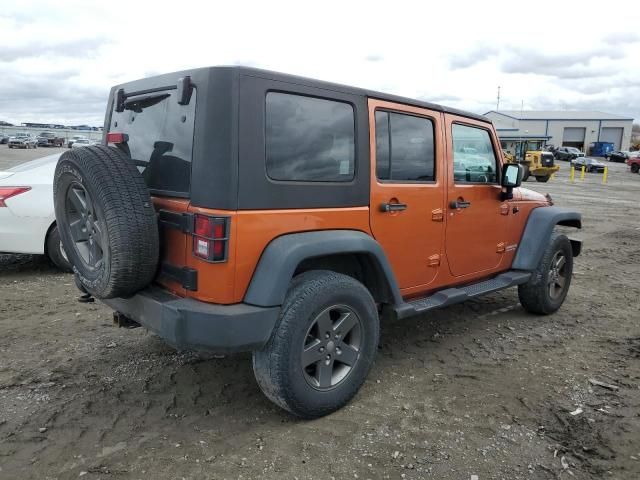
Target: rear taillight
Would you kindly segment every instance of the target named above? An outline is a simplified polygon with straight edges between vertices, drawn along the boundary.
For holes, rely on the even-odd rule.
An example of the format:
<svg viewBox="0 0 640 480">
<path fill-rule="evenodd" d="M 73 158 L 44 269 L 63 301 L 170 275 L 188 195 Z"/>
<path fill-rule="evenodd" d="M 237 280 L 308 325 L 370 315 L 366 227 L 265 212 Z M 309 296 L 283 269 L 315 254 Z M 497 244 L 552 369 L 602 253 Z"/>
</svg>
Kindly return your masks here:
<svg viewBox="0 0 640 480">
<path fill-rule="evenodd" d="M 7 207 L 5 200 L 28 191 L 31 190 L 31 187 L 0 187 L 0 207 Z"/>
<path fill-rule="evenodd" d="M 205 215 L 197 214 L 194 216 L 193 235 L 193 254 L 197 257 L 210 262 L 223 262 L 227 260 L 229 221 L 228 217 L 213 217 Z"/>
<path fill-rule="evenodd" d="M 128 135 L 124 133 L 120 133 L 110 132 L 107 135 L 107 143 L 120 144 L 128 142 Z"/>
</svg>

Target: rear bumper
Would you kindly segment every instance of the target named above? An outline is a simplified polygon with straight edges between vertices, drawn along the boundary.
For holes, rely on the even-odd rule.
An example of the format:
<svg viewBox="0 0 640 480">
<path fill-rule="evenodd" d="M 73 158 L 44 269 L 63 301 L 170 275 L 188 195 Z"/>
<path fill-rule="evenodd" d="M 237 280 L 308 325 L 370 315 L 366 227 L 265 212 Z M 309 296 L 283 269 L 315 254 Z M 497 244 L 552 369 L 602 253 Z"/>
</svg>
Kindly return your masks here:
<svg viewBox="0 0 640 480">
<path fill-rule="evenodd" d="M 162 338 L 169 344 L 179 349 L 191 349 L 225 353 L 257 350 L 264 346 L 269 339 L 279 314 L 281 307 L 258 307 L 246 304 L 222 305 L 209 304 L 188 298 L 178 297 L 158 287 L 150 287 L 127 299 L 121 298 L 102 300 L 105 304 L 144 326 Z"/>
</svg>

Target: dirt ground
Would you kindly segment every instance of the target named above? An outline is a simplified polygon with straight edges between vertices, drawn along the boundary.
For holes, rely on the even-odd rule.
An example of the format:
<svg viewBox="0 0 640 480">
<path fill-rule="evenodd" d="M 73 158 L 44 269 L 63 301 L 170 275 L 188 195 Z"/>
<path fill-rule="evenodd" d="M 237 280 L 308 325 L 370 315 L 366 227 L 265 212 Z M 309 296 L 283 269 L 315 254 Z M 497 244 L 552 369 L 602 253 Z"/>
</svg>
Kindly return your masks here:
<svg viewBox="0 0 640 480">
<path fill-rule="evenodd" d="M 523 312 L 514 288 L 420 317 L 383 325 L 379 353 L 374 369 L 357 397 L 342 411 L 312 422 L 297 420 L 268 402 L 254 382 L 249 354 L 218 358 L 173 350 L 144 329 L 126 330 L 113 327 L 110 310 L 99 304 L 81 304 L 71 275 L 58 273 L 39 257 L 0 255 L 0 478 L 5 479 L 206 479 L 346 479 L 570 479 L 640 479 L 640 315 L 638 289 L 640 282 L 640 222 L 638 218 L 640 176 L 627 172 L 624 164 L 611 165 L 608 186 L 600 185 L 600 175 L 588 174 L 586 181 L 569 184 L 566 162 L 557 178 L 545 185 L 530 181 L 526 186 L 552 195 L 557 205 L 577 208 L 584 213 L 583 252 L 576 260 L 572 287 L 564 307 L 551 317 L 537 317 Z"/>
</svg>

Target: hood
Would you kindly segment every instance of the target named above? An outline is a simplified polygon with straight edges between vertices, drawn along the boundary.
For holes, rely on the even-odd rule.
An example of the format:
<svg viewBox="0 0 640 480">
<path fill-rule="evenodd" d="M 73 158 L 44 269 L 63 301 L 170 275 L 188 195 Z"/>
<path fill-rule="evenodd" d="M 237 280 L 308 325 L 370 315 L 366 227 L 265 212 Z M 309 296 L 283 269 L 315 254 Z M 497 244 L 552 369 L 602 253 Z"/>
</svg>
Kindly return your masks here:
<svg viewBox="0 0 640 480">
<path fill-rule="evenodd" d="M 6 178 L 7 178 L 13 175 L 14 174 L 13 172 L 5 171 L 0 171 L 0 180 Z"/>
<path fill-rule="evenodd" d="M 514 190 L 514 199 L 518 194 L 517 200 L 526 201 L 544 202 L 548 202 L 547 198 L 542 194 L 538 192 L 522 187 L 521 187 Z"/>
</svg>

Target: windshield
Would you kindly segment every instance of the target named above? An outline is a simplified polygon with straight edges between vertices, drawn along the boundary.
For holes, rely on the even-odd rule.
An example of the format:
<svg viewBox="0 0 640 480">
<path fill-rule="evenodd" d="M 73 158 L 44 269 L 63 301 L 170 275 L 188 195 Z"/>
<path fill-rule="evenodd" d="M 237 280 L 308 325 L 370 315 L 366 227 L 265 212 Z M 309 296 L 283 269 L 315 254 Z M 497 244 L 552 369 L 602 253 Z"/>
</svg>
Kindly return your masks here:
<svg viewBox="0 0 640 480">
<path fill-rule="evenodd" d="M 178 90 L 168 90 L 152 97 L 130 97 L 125 102 L 125 110 L 121 112 L 113 111 L 109 132 L 128 134 L 127 146 L 131 157 L 140 169 L 151 192 L 159 194 L 183 196 L 189 192 L 193 143 L 196 97 L 196 90 L 194 89 L 188 105 L 180 105 L 176 97 Z"/>
<path fill-rule="evenodd" d="M 577 148 L 571 147 L 569 147 L 568 150 L 569 152 L 574 153 L 580 153 L 580 152 Z"/>
</svg>

